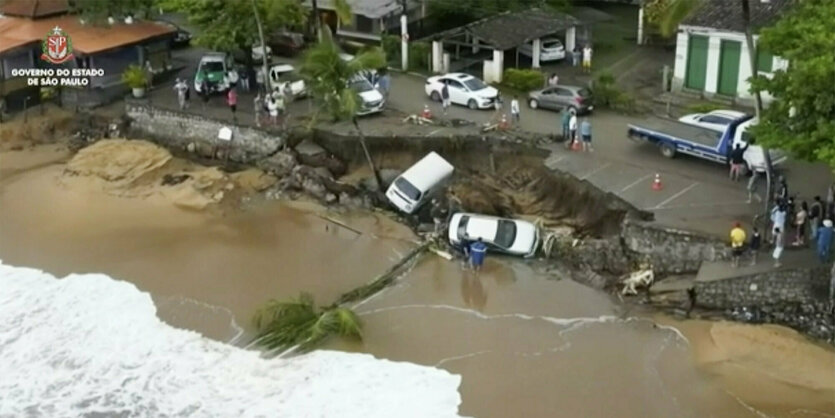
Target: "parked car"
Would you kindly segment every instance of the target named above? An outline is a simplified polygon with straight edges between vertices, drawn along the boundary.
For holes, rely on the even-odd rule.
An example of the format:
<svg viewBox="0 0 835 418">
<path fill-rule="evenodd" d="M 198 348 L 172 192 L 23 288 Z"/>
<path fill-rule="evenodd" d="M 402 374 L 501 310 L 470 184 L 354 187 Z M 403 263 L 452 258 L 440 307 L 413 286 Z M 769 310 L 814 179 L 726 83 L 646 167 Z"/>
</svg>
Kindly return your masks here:
<svg viewBox="0 0 835 418">
<path fill-rule="evenodd" d="M 540 61 L 544 62 L 561 60 L 565 58 L 566 54 L 565 48 L 561 40 L 556 38 L 543 38 L 540 43 Z M 533 56 L 533 47 L 532 43 L 526 43 L 519 47 L 519 53 L 526 56 L 531 57 Z"/>
<path fill-rule="evenodd" d="M 361 75 L 358 75 L 349 82 L 349 87 L 358 93 L 361 100 L 360 108 L 357 112 L 357 115 L 361 116 L 375 113 L 382 112 L 385 104 L 385 100 L 383 96 L 378 90 L 374 88 L 370 81 L 365 77 Z"/>
<path fill-rule="evenodd" d="M 188 46 L 192 37 L 191 33 L 183 29 L 174 23 L 166 20 L 158 19 L 155 22 L 172 28 L 176 31 L 174 36 L 171 40 L 171 48 L 178 48 Z"/>
<path fill-rule="evenodd" d="M 452 103 L 466 106 L 472 109 L 484 109 L 493 107 L 498 95 L 498 90 L 486 84 L 481 80 L 471 75 L 462 73 L 449 73 L 444 75 L 430 77 L 426 80 L 425 87 L 425 92 L 428 97 L 435 101 L 441 102 L 441 91 L 444 84 L 448 86 L 450 101 Z"/>
<path fill-rule="evenodd" d="M 290 85 L 290 90 L 294 97 L 302 97 L 307 95 L 307 91 L 305 81 L 295 72 L 295 68 L 291 65 L 287 64 L 278 64 L 269 68 L 270 82 L 271 85 L 274 90 L 280 89 L 282 91 L 286 91 L 286 86 Z M 259 73 L 262 73 L 263 69 L 258 68 Z"/>
<path fill-rule="evenodd" d="M 304 49 L 305 45 L 304 37 L 302 34 L 293 32 L 280 31 L 273 34 L 267 39 L 267 44 L 272 50 L 276 54 L 287 56 L 294 56 Z"/>
<path fill-rule="evenodd" d="M 555 110 L 560 110 L 567 108 L 569 112 L 576 114 L 589 112 L 594 109 L 592 92 L 588 89 L 584 87 L 561 85 L 553 87 L 549 87 L 529 93 L 528 104 L 530 108 L 535 109 L 539 108 Z"/>
<path fill-rule="evenodd" d="M 454 167 L 436 152 L 430 152 L 420 160 L 405 171 L 394 180 L 386 191 L 386 196 L 392 204 L 405 213 L 410 214 L 414 212 L 422 205 L 429 200 L 432 195 L 440 192 L 445 181 L 451 177 L 454 171 Z"/>
<path fill-rule="evenodd" d="M 237 72 L 233 68 L 231 59 L 226 53 L 210 53 L 202 57 L 198 65 L 194 80 L 194 90 L 198 93 L 202 93 L 201 88 L 202 80 L 207 80 L 212 92 L 221 92 L 225 91 L 233 84 L 237 82 L 238 78 Z"/>
<path fill-rule="evenodd" d="M 680 117 L 679 121 L 692 125 L 708 128 L 720 132 L 724 132 L 727 127 L 733 122 L 747 116 L 744 112 L 742 112 L 731 110 L 715 110 L 707 113 L 700 113 L 690 114 Z"/>
<path fill-rule="evenodd" d="M 479 238 L 493 250 L 499 251 L 504 253 L 529 257 L 534 256 L 539 244 L 539 232 L 537 227 L 530 222 L 469 213 L 456 213 L 451 217 L 448 230 L 448 236 L 450 243 L 454 246 L 461 246 L 464 241 L 473 241 Z"/>
</svg>

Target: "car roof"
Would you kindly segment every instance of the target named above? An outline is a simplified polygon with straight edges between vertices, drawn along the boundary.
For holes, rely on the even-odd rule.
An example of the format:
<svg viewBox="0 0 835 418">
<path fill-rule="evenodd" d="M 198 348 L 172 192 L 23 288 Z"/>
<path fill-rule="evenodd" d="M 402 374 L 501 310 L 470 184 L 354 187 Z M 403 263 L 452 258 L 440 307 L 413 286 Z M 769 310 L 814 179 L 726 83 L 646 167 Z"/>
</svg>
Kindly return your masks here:
<svg viewBox="0 0 835 418">
<path fill-rule="evenodd" d="M 492 240 L 496 235 L 498 228 L 498 218 L 490 217 L 486 217 L 482 215 L 472 214 L 468 214 L 463 216 L 470 216 L 466 226 L 467 233 L 472 236 L 488 238 Z"/>
<path fill-rule="evenodd" d="M 271 67 L 272 70 L 279 72 L 291 72 L 295 70 L 295 69 L 292 65 L 288 64 L 279 64 Z"/>
<path fill-rule="evenodd" d="M 746 116 L 746 113 L 733 110 L 725 110 L 722 109 L 718 110 L 714 110 L 706 114 L 711 115 L 724 116 L 729 117 L 735 119 L 740 118 Z"/>
<path fill-rule="evenodd" d="M 215 61 L 224 61 L 226 57 L 226 53 L 215 53 L 211 54 L 208 54 L 201 57 L 201 62 L 206 61 L 210 62 Z"/>
<path fill-rule="evenodd" d="M 446 78 L 454 78 L 460 80 L 467 80 L 475 77 L 469 74 L 463 73 L 448 73 L 444 75 L 441 77 Z"/>
</svg>

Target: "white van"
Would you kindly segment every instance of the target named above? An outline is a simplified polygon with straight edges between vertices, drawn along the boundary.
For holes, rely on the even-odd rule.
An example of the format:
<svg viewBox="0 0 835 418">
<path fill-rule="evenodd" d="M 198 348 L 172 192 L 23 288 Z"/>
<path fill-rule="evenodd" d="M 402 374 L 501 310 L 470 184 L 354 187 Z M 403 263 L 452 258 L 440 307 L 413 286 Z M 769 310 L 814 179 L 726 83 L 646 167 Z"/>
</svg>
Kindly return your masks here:
<svg viewBox="0 0 835 418">
<path fill-rule="evenodd" d="M 748 171 L 765 172 L 766 168 L 765 157 L 763 148 L 755 143 L 750 144 L 744 155 Z M 732 145 L 735 149 L 737 143 L 743 147 L 751 142 L 752 137 L 748 130 L 748 128 L 758 123 L 758 118 L 753 118 L 737 126 Z M 781 164 L 786 161 L 787 157 L 786 153 L 780 150 L 770 149 L 769 153 L 771 157 L 772 166 L 776 166 Z"/>
<path fill-rule="evenodd" d="M 424 203 L 433 190 L 452 175 L 454 167 L 435 152 L 431 152 L 408 169 L 394 180 L 386 192 L 386 196 L 392 204 L 405 213 L 411 214 Z"/>
</svg>

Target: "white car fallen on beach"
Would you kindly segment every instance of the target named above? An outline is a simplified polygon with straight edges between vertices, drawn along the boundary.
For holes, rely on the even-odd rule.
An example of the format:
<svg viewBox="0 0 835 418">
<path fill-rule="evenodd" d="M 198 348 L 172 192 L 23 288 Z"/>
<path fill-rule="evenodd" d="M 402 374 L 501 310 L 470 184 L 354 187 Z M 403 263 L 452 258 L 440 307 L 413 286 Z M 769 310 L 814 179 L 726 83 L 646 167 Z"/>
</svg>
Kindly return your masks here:
<svg viewBox="0 0 835 418">
<path fill-rule="evenodd" d="M 530 222 L 470 213 L 456 213 L 451 217 L 448 230 L 448 239 L 453 246 L 460 247 L 464 241 L 474 241 L 480 238 L 492 250 L 514 255 L 529 257 L 534 256 L 538 248 L 540 239 L 538 228 Z"/>
</svg>

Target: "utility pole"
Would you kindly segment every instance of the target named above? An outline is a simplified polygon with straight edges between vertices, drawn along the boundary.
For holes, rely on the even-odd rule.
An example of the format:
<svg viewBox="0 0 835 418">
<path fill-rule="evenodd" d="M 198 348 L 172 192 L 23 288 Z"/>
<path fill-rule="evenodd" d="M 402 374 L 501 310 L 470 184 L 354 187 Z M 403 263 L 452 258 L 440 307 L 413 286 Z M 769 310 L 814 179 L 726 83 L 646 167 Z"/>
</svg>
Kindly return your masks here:
<svg viewBox="0 0 835 418">
<path fill-rule="evenodd" d="M 400 0 L 401 6 L 401 14 L 400 18 L 401 32 L 401 68 L 404 72 L 408 70 L 409 57 L 408 44 L 409 39 L 408 30 L 407 1 L 408 0 Z"/>
<path fill-rule="evenodd" d="M 318 4 L 317 0 L 312 0 L 313 27 L 314 33 L 316 35 L 317 39 L 321 40 L 320 29 L 320 18 L 319 13 Z"/>
<path fill-rule="evenodd" d="M 758 78 L 757 57 L 757 48 L 754 42 L 751 27 L 751 16 L 749 0 L 740 0 L 742 9 L 742 16 L 744 25 L 746 42 L 749 53 L 749 63 L 753 79 Z M 773 165 L 770 156 L 769 150 L 765 147 L 761 147 L 764 155 L 766 184 L 766 195 L 763 200 L 764 204 L 764 221 L 769 218 L 770 205 L 773 194 Z M 759 91 L 754 92 L 755 102 L 755 115 L 757 119 L 761 118 L 763 108 L 762 99 Z M 768 3 L 770 0 L 760 0 L 761 3 Z"/>
<path fill-rule="evenodd" d="M 264 77 L 264 84 L 268 95 L 272 92 L 267 61 L 267 48 L 263 32 L 263 28 L 261 22 L 257 7 L 256 0 L 252 0 L 251 2 L 255 18 L 261 46 L 262 69 Z M 246 52 L 251 54 L 250 50 Z"/>
</svg>

